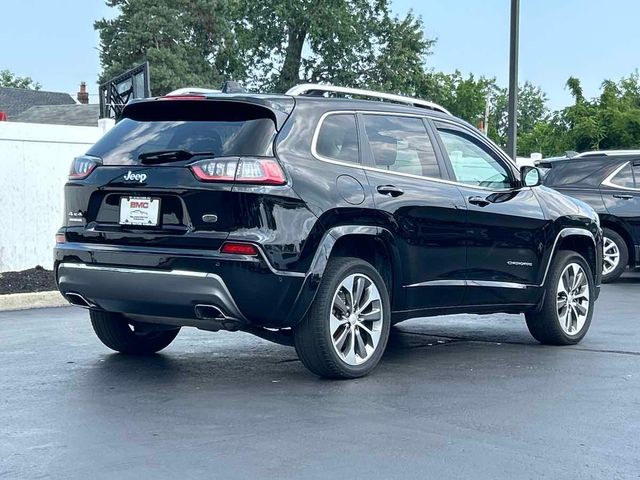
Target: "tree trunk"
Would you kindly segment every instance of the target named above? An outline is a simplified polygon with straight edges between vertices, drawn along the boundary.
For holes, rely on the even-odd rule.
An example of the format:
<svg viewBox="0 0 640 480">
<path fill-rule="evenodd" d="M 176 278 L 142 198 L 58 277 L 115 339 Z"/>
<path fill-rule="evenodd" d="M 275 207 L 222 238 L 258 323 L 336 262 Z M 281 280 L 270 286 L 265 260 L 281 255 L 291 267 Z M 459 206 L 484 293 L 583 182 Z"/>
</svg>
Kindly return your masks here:
<svg viewBox="0 0 640 480">
<path fill-rule="evenodd" d="M 302 51 L 307 33 L 306 29 L 298 26 L 288 25 L 288 41 L 285 58 L 280 74 L 275 86 L 275 92 L 284 93 L 290 88 L 298 83 L 302 56 Z"/>
</svg>

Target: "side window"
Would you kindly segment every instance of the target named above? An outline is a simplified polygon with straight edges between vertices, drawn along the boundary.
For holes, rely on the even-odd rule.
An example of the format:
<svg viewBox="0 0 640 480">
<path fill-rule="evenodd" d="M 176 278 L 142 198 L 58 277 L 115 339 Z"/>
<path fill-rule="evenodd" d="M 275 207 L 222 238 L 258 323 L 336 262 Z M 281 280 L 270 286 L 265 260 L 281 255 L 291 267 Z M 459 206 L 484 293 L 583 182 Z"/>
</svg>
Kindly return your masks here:
<svg viewBox="0 0 640 480">
<path fill-rule="evenodd" d="M 633 171 L 634 183 L 634 188 L 640 188 L 640 162 L 636 161 L 637 162 L 633 162 L 633 168 L 632 166 Z"/>
<path fill-rule="evenodd" d="M 637 175 L 640 174 L 640 166 L 634 166 L 632 171 L 632 167 L 629 162 L 625 167 L 620 170 L 611 181 L 611 183 L 617 186 L 625 188 L 635 188 L 634 173 Z"/>
<path fill-rule="evenodd" d="M 491 188 L 503 189 L 512 187 L 511 177 L 507 168 L 481 147 L 474 138 L 461 132 L 444 128 L 438 128 L 439 133 L 447 153 L 457 181 L 461 183 Z"/>
<path fill-rule="evenodd" d="M 440 171 L 433 146 L 422 119 L 413 117 L 407 117 L 363 114 L 366 133 L 376 167 L 396 172 L 429 177 L 440 177 Z"/>
<path fill-rule="evenodd" d="M 359 158 L 358 137 L 356 123 L 356 118 L 354 114 L 331 114 L 323 119 L 316 141 L 316 153 L 320 156 L 330 159 L 346 162 L 359 163 Z"/>
</svg>

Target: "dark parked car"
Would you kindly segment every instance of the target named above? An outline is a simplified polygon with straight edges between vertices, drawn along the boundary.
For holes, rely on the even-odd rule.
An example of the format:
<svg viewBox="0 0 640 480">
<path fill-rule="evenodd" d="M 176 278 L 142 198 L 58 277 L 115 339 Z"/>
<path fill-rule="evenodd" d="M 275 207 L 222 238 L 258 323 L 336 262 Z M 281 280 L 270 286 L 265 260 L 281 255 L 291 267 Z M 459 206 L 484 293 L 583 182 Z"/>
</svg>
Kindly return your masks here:
<svg viewBox="0 0 640 480">
<path fill-rule="evenodd" d="M 522 171 L 499 149 L 474 128 L 432 103 L 389 94 L 308 84 L 291 89 L 287 95 L 213 94 L 177 95 L 128 103 L 115 127 L 82 156 L 74 160 L 65 192 L 67 219 L 57 236 L 55 267 L 59 289 L 71 303 L 89 308 L 93 328 L 104 344 L 118 352 L 149 354 L 168 346 L 183 325 L 208 330 L 240 330 L 295 347 L 304 365 L 319 375 L 337 378 L 360 377 L 373 369 L 384 352 L 391 325 L 409 318 L 456 313 L 524 313 L 529 330 L 541 343 L 566 345 L 578 343 L 588 331 L 601 278 L 602 237 L 597 214 L 586 204 L 539 185 L 539 170 L 526 166 Z M 325 92 L 375 97 L 377 101 L 322 97 Z"/>
<path fill-rule="evenodd" d="M 544 184 L 567 195 L 583 200 L 591 206 L 599 213 L 604 234 L 603 282 L 612 282 L 619 278 L 628 266 L 635 267 L 640 266 L 640 151 L 604 151 L 584 153 L 572 158 L 556 160 L 544 165 L 549 169 L 544 179 Z"/>
</svg>

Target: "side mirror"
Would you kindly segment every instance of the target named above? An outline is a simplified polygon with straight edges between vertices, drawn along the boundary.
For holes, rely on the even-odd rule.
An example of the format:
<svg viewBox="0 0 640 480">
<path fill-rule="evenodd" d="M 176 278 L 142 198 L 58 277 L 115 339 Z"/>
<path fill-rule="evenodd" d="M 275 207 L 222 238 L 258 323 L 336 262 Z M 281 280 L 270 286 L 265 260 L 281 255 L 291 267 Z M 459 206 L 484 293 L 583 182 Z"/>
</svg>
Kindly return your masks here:
<svg viewBox="0 0 640 480">
<path fill-rule="evenodd" d="M 538 168 L 531 166 L 523 166 L 520 171 L 521 177 L 521 185 L 525 187 L 533 187 L 537 186 L 541 184 L 542 176 Z"/>
</svg>

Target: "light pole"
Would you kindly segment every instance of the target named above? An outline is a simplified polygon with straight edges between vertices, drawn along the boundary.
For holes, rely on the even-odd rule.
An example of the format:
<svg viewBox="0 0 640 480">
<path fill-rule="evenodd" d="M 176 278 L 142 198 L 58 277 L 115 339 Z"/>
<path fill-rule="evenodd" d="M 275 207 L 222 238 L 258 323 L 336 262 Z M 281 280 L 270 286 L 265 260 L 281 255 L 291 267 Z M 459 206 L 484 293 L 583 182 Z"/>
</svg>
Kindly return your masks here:
<svg viewBox="0 0 640 480">
<path fill-rule="evenodd" d="M 509 77 L 508 125 L 508 135 L 507 152 L 515 161 L 517 154 L 517 124 L 518 102 L 518 63 L 519 41 L 519 6 L 520 0 L 511 0 L 511 16 L 510 39 L 510 54 Z"/>
</svg>

